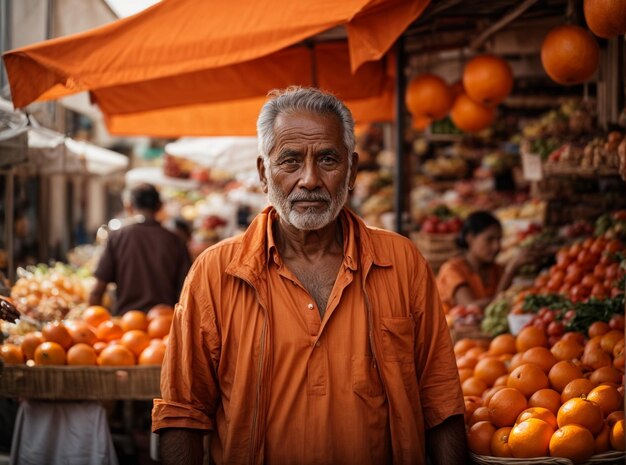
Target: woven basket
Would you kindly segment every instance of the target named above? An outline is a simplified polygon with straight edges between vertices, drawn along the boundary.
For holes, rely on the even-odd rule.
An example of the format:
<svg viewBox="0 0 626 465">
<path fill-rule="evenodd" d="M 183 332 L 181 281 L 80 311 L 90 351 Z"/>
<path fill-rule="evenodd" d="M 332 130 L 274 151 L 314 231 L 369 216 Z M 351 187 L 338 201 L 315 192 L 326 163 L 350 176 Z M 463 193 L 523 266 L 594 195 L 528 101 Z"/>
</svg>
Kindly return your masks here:
<svg viewBox="0 0 626 465">
<path fill-rule="evenodd" d="M 160 366 L 97 367 L 71 366 L 30 367 L 24 366 L 7 366 L 3 367 L 0 373 L 0 396 L 7 397 L 20 397 L 34 399 L 59 400 L 90 400 L 123 399 L 148 400 L 160 396 Z"/>
<path fill-rule="evenodd" d="M 572 461 L 566 458 L 548 457 L 526 458 L 522 459 L 510 458 L 506 458 L 487 456 L 470 453 L 472 463 L 480 465 L 569 465 L 575 465 Z M 609 465 L 618 464 L 623 465 L 626 457 L 625 452 L 614 451 L 592 456 L 589 461 L 583 463 L 582 465 L 600 464 L 605 465 Z"/>
</svg>

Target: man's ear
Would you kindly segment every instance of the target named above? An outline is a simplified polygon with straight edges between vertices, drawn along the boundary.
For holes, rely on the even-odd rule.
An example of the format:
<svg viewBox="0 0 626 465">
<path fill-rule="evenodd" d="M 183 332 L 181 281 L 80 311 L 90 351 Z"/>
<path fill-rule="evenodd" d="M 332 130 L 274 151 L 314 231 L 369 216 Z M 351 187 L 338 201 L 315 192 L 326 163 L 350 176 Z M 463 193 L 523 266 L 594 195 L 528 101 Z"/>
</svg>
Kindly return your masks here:
<svg viewBox="0 0 626 465">
<path fill-rule="evenodd" d="M 267 193 L 267 179 L 265 169 L 264 159 L 262 156 L 258 156 L 257 161 L 257 169 L 259 176 L 259 178 L 263 187 L 263 192 Z"/>
<path fill-rule="evenodd" d="M 354 188 L 356 177 L 358 169 L 358 162 L 359 158 L 358 153 L 354 152 L 350 155 L 351 159 L 351 166 L 349 176 L 349 182 L 348 186 L 351 191 Z"/>
</svg>

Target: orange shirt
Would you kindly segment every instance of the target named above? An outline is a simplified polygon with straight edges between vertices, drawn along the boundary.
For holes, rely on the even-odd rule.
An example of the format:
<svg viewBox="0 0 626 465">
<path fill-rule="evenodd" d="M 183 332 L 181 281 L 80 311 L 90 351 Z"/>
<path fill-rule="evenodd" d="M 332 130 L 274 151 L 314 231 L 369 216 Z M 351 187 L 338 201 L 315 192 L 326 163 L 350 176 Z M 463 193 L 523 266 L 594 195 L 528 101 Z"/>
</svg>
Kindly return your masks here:
<svg viewBox="0 0 626 465">
<path fill-rule="evenodd" d="M 495 296 L 500 278 L 503 272 L 503 267 L 495 263 L 489 271 L 489 282 L 485 283 L 477 273 L 472 270 L 464 257 L 460 256 L 451 259 L 444 263 L 440 269 L 437 278 L 437 286 L 442 300 L 447 308 L 453 308 L 456 304 L 454 294 L 459 287 L 464 285 L 469 286 L 476 300 Z"/>
<path fill-rule="evenodd" d="M 430 269 L 409 240 L 390 232 L 368 228 L 347 209 L 340 214 L 344 230 L 344 259 L 322 320 L 316 307 L 316 303 L 283 264 L 271 237 L 275 213 L 270 208 L 258 216 L 243 236 L 224 241 L 203 253 L 194 263 L 177 306 L 162 372 L 161 389 L 163 399 L 154 400 L 153 430 L 172 427 L 212 430 L 211 453 L 214 463 L 290 464 L 420 464 L 425 463 L 424 432 L 450 416 L 463 413 L 464 407 L 450 337 Z"/>
</svg>

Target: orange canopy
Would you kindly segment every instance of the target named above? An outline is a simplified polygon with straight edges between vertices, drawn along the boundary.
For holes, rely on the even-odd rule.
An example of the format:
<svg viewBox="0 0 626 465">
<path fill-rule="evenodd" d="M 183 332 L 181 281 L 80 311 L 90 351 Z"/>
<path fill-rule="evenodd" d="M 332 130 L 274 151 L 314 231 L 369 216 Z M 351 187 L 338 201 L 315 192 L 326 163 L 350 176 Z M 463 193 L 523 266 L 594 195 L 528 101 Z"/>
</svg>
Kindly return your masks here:
<svg viewBox="0 0 626 465">
<path fill-rule="evenodd" d="M 4 57 L 15 107 L 22 107 L 32 102 L 52 99 L 87 90 L 101 108 L 113 133 L 157 135 L 211 134 L 216 132 L 206 125 L 213 121 L 225 131 L 220 134 L 250 134 L 254 127 L 239 120 L 243 109 L 259 108 L 261 100 L 270 89 L 294 84 L 315 85 L 333 92 L 358 108 L 366 108 L 373 98 L 374 109 L 384 101 L 392 101 L 387 97 L 391 77 L 385 60 L 378 61 L 408 25 L 418 17 L 430 0 L 265 0 L 261 2 L 257 0 L 166 0 L 138 14 L 86 32 L 33 45 L 7 52 Z M 302 45 L 302 41 L 337 26 L 345 26 L 348 41 Z"/>
</svg>

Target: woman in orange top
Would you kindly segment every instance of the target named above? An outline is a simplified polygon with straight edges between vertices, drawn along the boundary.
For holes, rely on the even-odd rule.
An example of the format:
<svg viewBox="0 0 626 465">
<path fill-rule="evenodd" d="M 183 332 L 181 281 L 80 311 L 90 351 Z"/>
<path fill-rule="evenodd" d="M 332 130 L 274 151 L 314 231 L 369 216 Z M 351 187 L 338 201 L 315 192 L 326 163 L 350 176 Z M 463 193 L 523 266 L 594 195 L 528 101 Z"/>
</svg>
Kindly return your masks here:
<svg viewBox="0 0 626 465">
<path fill-rule="evenodd" d="M 442 265 L 437 278 L 437 283 L 441 298 L 448 309 L 458 305 L 465 305 L 474 304 L 484 308 L 492 300 L 495 295 L 509 287 L 517 270 L 524 262 L 520 256 L 504 267 L 494 262 L 501 248 L 502 228 L 499 220 L 490 213 L 485 211 L 477 211 L 468 216 L 460 233 L 458 241 L 459 245 L 464 251 L 462 255 L 452 258 Z"/>
</svg>

